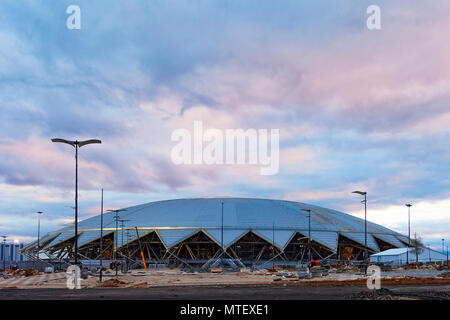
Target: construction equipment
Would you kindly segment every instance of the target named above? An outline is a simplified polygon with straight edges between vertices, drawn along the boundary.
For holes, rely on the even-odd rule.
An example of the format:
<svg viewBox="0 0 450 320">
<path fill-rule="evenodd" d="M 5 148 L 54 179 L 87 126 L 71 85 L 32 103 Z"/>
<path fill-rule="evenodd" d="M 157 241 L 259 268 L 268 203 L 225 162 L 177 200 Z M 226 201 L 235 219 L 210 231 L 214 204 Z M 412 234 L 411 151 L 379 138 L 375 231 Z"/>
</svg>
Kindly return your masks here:
<svg viewBox="0 0 450 320">
<path fill-rule="evenodd" d="M 142 259 L 143 264 L 145 269 L 147 270 L 147 268 L 144 255 L 140 240 L 140 239 L 137 226 L 135 228 L 137 236 L 137 238 L 139 246 L 140 252 Z"/>
</svg>

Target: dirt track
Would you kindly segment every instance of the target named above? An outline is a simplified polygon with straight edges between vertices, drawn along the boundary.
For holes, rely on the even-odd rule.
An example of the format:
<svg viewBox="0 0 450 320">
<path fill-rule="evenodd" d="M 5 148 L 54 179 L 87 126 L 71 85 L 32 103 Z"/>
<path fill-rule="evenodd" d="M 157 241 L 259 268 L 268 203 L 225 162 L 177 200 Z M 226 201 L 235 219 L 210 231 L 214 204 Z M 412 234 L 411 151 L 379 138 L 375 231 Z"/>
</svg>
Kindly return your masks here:
<svg viewBox="0 0 450 320">
<path fill-rule="evenodd" d="M 233 286 L 225 287 L 221 286 L 197 287 L 164 287 L 142 289 L 122 288 L 104 288 L 73 290 L 63 289 L 4 290 L 0 290 L 0 300 L 51 300 L 55 299 L 62 300 L 111 300 L 119 299 L 134 300 L 199 300 L 203 301 L 210 300 L 241 300 L 245 301 L 252 300 L 343 300 L 378 299 L 377 295 L 373 296 L 367 288 L 359 286 L 333 287 L 328 286 L 314 287 L 287 287 L 281 286 L 255 286 L 239 287 Z M 428 299 L 449 299 L 450 286 L 414 286 L 403 286 L 389 287 L 388 297 L 394 295 L 398 298 L 419 300 Z"/>
<path fill-rule="evenodd" d="M 365 286 L 367 279 L 357 279 L 355 280 L 338 281 L 334 280 L 308 281 L 283 281 L 279 283 L 287 284 L 285 286 L 308 287 L 331 286 Z M 450 285 L 450 278 L 399 278 L 395 279 L 382 279 L 383 286 L 408 285 Z"/>
<path fill-rule="evenodd" d="M 281 276 L 276 273 L 263 272 L 259 273 L 246 272 L 228 273 L 184 273 L 164 270 L 148 272 L 138 271 L 126 274 L 119 274 L 118 278 L 112 274 L 104 275 L 104 282 L 100 284 L 97 276 L 91 276 L 86 280 L 81 281 L 81 288 L 141 288 L 172 287 L 207 287 L 214 286 L 243 287 L 317 287 L 332 286 L 337 287 L 360 286 L 366 286 L 367 276 L 360 274 L 343 273 L 320 277 L 298 280 L 296 275 L 288 274 Z M 67 281 L 65 272 L 49 275 L 37 275 L 29 277 L 11 277 L 5 280 L 0 279 L 0 289 L 40 289 L 65 289 Z M 432 275 L 427 273 L 408 276 L 402 273 L 382 277 L 381 286 L 416 285 L 450 285 L 450 277 L 439 271 Z"/>
</svg>

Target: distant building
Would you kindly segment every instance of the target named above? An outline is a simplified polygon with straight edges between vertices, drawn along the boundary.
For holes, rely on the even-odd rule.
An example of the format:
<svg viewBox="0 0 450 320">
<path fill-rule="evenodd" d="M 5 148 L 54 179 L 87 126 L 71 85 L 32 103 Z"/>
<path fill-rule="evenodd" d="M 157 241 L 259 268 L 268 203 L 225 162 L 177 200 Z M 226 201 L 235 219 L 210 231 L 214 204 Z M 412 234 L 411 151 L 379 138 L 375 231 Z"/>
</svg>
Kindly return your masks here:
<svg viewBox="0 0 450 320">
<path fill-rule="evenodd" d="M 24 246 L 24 244 L 10 243 L 1 243 L 0 246 L 0 261 L 3 262 L 3 261 L 10 262 L 17 262 L 26 261 L 25 257 L 21 254 L 19 252 Z"/>
<path fill-rule="evenodd" d="M 370 255 L 370 261 L 374 263 L 381 263 L 395 265 L 405 265 L 407 260 L 407 248 L 396 248 L 387 250 L 374 254 Z M 437 251 L 425 247 L 417 248 L 417 254 L 416 252 L 416 248 L 409 248 L 409 255 L 408 259 L 409 263 L 421 262 L 422 263 L 430 263 L 443 262 L 447 261 L 447 255 Z"/>
</svg>

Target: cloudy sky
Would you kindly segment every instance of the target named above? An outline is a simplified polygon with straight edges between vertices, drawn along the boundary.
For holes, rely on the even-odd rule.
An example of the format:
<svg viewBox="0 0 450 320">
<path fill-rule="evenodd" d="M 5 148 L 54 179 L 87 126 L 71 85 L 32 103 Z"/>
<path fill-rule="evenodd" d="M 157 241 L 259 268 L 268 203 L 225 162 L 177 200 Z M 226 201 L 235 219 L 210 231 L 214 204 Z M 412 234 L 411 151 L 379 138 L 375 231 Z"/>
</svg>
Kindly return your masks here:
<svg viewBox="0 0 450 320">
<path fill-rule="evenodd" d="M 208 196 L 237 196 L 295 200 L 332 208 L 363 217 L 361 199 L 350 192 L 359 189 L 368 190 L 368 219 L 401 232 L 407 232 L 407 203 L 412 202 L 412 229 L 427 243 L 439 249 L 443 237 L 450 243 L 450 87 L 450 2 L 446 0 L 373 0 L 369 1 L 235 0 L 70 1 L 27 1 L 1 0 L 0 8 L 0 232 L 13 239 L 32 240 L 37 232 L 36 210 L 43 211 L 42 232 L 52 231 L 73 220 L 74 154 L 70 146 L 50 143 L 51 138 L 83 139 L 99 138 L 103 144 L 84 147 L 80 151 L 80 219 L 99 214 L 100 189 L 105 188 L 105 208 L 117 208 L 163 199 Z M 230 129 L 280 129 L 280 169 L 277 175 L 263 176 L 256 165 L 174 165 L 169 155 L 175 144 L 171 139 L 171 132 L 182 127 L 192 131 L 195 120 L 202 120 L 205 128 Z M 366 9 L 371 3 L 381 6 L 382 30 L 368 30 Z M 81 30 L 70 30 L 66 28 L 67 6 L 77 4 L 81 10 Z"/>
</svg>

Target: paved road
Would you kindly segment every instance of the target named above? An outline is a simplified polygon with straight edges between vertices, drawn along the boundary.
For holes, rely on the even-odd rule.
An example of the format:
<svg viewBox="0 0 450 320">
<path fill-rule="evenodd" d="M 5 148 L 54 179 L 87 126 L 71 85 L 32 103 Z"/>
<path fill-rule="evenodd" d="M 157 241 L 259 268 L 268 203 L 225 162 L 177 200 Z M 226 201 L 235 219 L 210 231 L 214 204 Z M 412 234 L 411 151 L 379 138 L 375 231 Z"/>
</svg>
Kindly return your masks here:
<svg viewBox="0 0 450 320">
<path fill-rule="evenodd" d="M 26 290 L 12 289 L 6 289 L 0 290 L 0 300 L 35 299 L 54 299 L 75 300 L 84 299 L 95 300 L 124 299 L 141 300 L 145 299 L 154 300 L 257 300 L 261 299 L 266 300 L 308 300 L 313 299 L 324 300 L 341 300 L 346 299 L 349 295 L 364 291 L 368 291 L 366 287 L 347 287 L 238 287 L 211 287 L 201 288 L 197 287 L 193 288 L 186 287 L 180 288 L 154 288 L 144 289 L 122 288 L 101 288 L 76 290 L 60 289 L 30 289 Z M 429 291 L 450 293 L 450 285 L 442 285 L 440 286 L 407 286 L 387 287 L 395 293 L 420 294 Z"/>
</svg>

